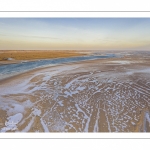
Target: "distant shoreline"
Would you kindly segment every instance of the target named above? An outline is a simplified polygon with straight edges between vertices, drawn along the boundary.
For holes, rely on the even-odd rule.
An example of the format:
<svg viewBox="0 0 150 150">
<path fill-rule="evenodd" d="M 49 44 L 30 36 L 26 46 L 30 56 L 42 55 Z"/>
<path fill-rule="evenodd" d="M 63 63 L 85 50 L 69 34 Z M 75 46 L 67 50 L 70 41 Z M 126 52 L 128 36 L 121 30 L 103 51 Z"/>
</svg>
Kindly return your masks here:
<svg viewBox="0 0 150 150">
<path fill-rule="evenodd" d="M 33 61 L 43 60 L 50 59 L 67 58 L 71 57 L 84 56 L 88 55 L 88 53 L 86 52 L 80 53 L 82 52 L 63 51 L 59 52 L 61 51 L 53 52 L 55 51 L 44 51 L 46 50 L 42 51 L 39 50 L 33 51 L 34 50 L 28 51 L 29 50 L 25 51 L 19 51 L 7 50 L 9 51 L 0 50 L 1 55 L 0 56 L 0 65 L 19 64 L 18 63 Z M 12 58 L 12 60 L 8 60 L 9 59 L 7 58 Z M 46 53 L 46 55 L 44 54 L 42 53 Z M 3 60 L 6 59 L 7 59 L 7 60 Z"/>
<path fill-rule="evenodd" d="M 48 59 L 63 58 L 79 56 L 87 55 L 89 53 L 85 52 L 81 53 L 82 52 L 72 51 L 73 50 L 67 51 L 68 50 L 62 51 L 53 51 L 55 50 L 51 51 L 43 50 L 44 51 L 40 50 L 33 50 L 35 51 L 31 50 L 0 50 L 0 65 L 3 64 L 19 63 L 23 61 L 36 61 L 40 59 L 40 60 L 43 59 Z"/>
<path fill-rule="evenodd" d="M 26 60 L 14 60 L 10 61 L 8 60 L 4 61 L 0 61 L 0 66 L 3 65 L 15 64 L 27 62 L 31 62 L 43 60 L 57 59 L 62 58 L 69 58 L 76 57 L 78 56 L 73 56 L 71 57 L 64 57 L 50 58 L 40 59 Z"/>
</svg>

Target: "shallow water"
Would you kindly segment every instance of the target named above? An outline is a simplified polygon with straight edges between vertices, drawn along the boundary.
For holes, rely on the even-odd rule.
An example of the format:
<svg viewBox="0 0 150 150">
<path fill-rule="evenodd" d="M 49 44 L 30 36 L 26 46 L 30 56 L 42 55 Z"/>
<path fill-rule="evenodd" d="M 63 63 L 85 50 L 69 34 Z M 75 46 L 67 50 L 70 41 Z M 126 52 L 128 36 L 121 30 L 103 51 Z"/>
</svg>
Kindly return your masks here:
<svg viewBox="0 0 150 150">
<path fill-rule="evenodd" d="M 87 60 L 97 59 L 108 58 L 116 57 L 116 55 L 114 54 L 109 54 L 102 56 L 94 55 L 88 56 L 84 56 L 68 58 L 49 59 L 43 60 L 39 60 L 31 62 L 24 62 L 16 64 L 2 65 L 0 67 L 0 79 L 3 79 L 12 75 L 13 75 L 27 71 L 37 68 L 51 65 L 51 66 L 64 63 L 75 62 Z"/>
</svg>

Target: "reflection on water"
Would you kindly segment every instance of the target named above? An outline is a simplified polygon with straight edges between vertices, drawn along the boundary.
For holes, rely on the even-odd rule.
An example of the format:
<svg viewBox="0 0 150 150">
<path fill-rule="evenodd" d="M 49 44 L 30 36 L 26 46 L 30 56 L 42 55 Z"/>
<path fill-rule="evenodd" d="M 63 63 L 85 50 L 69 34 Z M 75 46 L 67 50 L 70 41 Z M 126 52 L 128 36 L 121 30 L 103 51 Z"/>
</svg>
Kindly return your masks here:
<svg viewBox="0 0 150 150">
<path fill-rule="evenodd" d="M 51 65 L 66 63 L 71 62 L 75 62 L 87 60 L 98 59 L 105 58 L 109 58 L 116 57 L 116 55 L 114 54 L 108 54 L 106 55 L 100 56 L 98 55 L 84 56 L 68 58 L 49 59 L 45 60 L 40 60 L 29 62 L 24 62 L 16 64 L 2 65 L 0 67 L 0 79 L 10 76 L 15 74 L 20 73 L 31 70 L 37 68 L 46 66 Z"/>
</svg>

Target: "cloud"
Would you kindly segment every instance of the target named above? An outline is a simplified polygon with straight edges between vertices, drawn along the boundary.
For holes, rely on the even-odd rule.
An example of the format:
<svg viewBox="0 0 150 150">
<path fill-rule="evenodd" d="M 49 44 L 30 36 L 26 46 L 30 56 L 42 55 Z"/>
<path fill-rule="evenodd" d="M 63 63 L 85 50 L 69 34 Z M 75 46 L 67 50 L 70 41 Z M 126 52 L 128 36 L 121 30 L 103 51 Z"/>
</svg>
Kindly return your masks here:
<svg viewBox="0 0 150 150">
<path fill-rule="evenodd" d="M 19 37 L 32 38 L 39 38 L 44 39 L 42 38 L 47 39 L 60 40 L 61 38 L 54 37 L 44 36 L 36 36 L 22 35 L 17 35 L 13 34 L 13 36 L 11 33 L 11 35 L 0 33 L 0 36 L 6 36 L 11 37 L 12 36 Z"/>
<path fill-rule="evenodd" d="M 59 38 L 54 37 L 42 36 L 31 36 L 19 35 L 20 36 L 24 37 L 37 38 L 41 38 L 44 39 L 42 38 L 51 39 L 61 39 Z"/>
</svg>

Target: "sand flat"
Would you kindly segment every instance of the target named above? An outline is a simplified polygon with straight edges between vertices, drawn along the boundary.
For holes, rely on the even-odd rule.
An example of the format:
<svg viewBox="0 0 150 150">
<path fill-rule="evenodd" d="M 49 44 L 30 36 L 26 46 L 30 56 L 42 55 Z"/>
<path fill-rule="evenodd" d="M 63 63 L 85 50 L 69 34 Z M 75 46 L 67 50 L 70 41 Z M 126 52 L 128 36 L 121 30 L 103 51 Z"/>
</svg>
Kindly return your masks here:
<svg viewBox="0 0 150 150">
<path fill-rule="evenodd" d="M 128 55 L 123 58 L 113 58 L 87 61 L 60 65 L 52 67 L 48 67 L 41 69 L 37 69 L 8 79 L 0 82 L 0 109 L 1 113 L 0 128 L 1 132 L 149 132 L 149 125 L 150 121 L 149 117 L 150 103 L 150 60 L 148 55 L 140 54 L 142 55 Z"/>
</svg>

